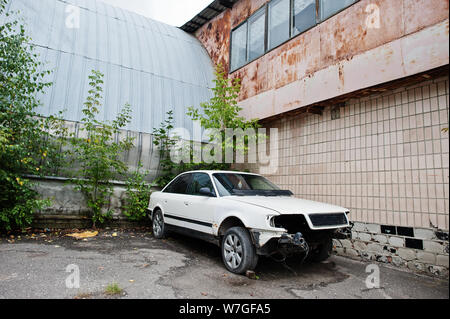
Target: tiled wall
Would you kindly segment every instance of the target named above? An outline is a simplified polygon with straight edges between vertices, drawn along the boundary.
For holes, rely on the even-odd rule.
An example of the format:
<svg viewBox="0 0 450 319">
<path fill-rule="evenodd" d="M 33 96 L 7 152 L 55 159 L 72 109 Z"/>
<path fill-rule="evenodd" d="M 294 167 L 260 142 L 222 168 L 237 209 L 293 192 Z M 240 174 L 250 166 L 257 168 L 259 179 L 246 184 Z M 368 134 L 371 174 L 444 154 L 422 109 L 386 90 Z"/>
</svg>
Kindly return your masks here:
<svg viewBox="0 0 450 319">
<path fill-rule="evenodd" d="M 427 81 L 417 85 L 349 101 L 340 110 L 340 118 L 332 120 L 330 107 L 326 109 L 323 115 L 305 115 L 277 120 L 265 125 L 265 127 L 279 127 L 279 145 L 280 165 L 277 173 L 268 177 L 282 187 L 293 191 L 297 197 L 340 205 L 350 209 L 352 221 L 392 225 L 429 228 L 431 224 L 445 230 L 449 230 L 449 146 L 448 133 L 441 129 L 449 127 L 449 86 L 448 77 Z"/>
</svg>

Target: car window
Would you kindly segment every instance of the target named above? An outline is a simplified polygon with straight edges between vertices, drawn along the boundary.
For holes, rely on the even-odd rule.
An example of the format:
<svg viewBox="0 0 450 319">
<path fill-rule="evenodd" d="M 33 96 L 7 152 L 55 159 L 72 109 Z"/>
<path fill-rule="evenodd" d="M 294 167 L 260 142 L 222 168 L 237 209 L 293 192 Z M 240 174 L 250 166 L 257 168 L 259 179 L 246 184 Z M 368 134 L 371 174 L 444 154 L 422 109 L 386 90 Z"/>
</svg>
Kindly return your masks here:
<svg viewBox="0 0 450 319">
<path fill-rule="evenodd" d="M 274 196 L 283 196 L 289 195 L 293 194 L 289 191 L 280 190 L 278 187 L 262 176 L 249 174 L 237 173 L 216 173 L 212 175 L 220 196 L 241 195 L 251 195 Z"/>
<path fill-rule="evenodd" d="M 203 188 L 207 187 L 208 188 L 215 194 L 214 189 L 209 175 L 205 173 L 195 173 L 190 184 L 187 189 L 187 194 L 198 196 L 202 196 L 200 193 L 200 189 Z"/>
<path fill-rule="evenodd" d="M 192 175 L 193 174 L 185 174 L 181 176 L 180 176 L 171 183 L 169 185 L 164 191 L 166 193 L 186 194 L 186 191 L 191 179 Z"/>
</svg>

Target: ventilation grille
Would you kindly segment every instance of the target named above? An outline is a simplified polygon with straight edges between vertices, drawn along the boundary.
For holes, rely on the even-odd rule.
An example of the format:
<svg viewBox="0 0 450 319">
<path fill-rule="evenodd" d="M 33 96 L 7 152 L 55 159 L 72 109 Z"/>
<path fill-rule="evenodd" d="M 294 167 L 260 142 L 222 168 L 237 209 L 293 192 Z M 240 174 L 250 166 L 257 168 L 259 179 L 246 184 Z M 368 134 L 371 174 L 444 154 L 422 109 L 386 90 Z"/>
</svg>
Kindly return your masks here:
<svg viewBox="0 0 450 319">
<path fill-rule="evenodd" d="M 309 215 L 310 219 L 314 227 L 332 226 L 345 225 L 347 224 L 347 219 L 345 213 L 331 213 L 329 214 L 315 214 Z"/>
</svg>

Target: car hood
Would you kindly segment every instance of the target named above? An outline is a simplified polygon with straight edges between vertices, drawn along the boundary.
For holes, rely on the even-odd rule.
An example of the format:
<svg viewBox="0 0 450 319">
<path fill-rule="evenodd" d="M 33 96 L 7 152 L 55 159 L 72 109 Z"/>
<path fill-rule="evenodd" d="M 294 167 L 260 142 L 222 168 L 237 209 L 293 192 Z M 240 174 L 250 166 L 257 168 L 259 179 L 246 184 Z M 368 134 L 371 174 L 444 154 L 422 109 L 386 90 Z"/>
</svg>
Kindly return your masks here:
<svg viewBox="0 0 450 319">
<path fill-rule="evenodd" d="M 225 199 L 241 202 L 258 206 L 273 210 L 281 214 L 309 214 L 332 213 L 346 212 L 348 209 L 341 207 L 324 203 L 292 197 L 284 196 L 230 196 Z"/>
</svg>

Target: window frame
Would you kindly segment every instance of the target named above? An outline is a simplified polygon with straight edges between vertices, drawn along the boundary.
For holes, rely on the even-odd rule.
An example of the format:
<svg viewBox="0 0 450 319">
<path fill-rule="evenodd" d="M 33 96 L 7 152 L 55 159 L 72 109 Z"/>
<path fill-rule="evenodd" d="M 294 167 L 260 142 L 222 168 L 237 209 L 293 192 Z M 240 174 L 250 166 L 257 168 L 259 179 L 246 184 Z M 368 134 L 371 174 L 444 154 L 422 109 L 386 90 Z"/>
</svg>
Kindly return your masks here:
<svg viewBox="0 0 450 319">
<path fill-rule="evenodd" d="M 229 69 L 228 73 L 231 74 L 246 66 L 259 58 L 283 45 L 289 41 L 316 27 L 320 24 L 324 22 L 361 1 L 362 0 L 356 0 L 351 4 L 343 8 L 332 15 L 322 20 L 320 16 L 320 9 L 321 0 L 315 0 L 316 4 L 316 9 L 315 13 L 316 15 L 315 24 L 309 28 L 294 35 L 294 21 L 293 17 L 294 11 L 294 0 L 290 0 L 289 11 L 289 37 L 278 45 L 269 49 L 269 45 L 268 40 L 269 36 L 268 23 L 269 5 L 274 1 L 279 1 L 277 0 L 269 0 L 259 8 L 251 15 L 235 27 L 231 29 L 229 36 Z M 249 26 L 248 22 L 261 11 L 265 11 L 264 51 L 264 53 L 252 59 L 249 59 Z M 233 68 L 232 63 L 232 49 L 233 45 L 232 36 L 234 31 L 235 31 L 244 24 L 247 24 L 246 49 L 246 62 Z"/>
<path fill-rule="evenodd" d="M 237 26 L 231 30 L 230 35 L 230 40 L 229 59 L 229 69 L 234 71 L 239 69 L 248 64 L 248 19 L 246 19 L 246 20 L 242 22 Z M 246 62 L 240 66 L 235 66 L 237 67 L 233 68 L 232 62 L 232 58 L 233 38 L 233 32 L 240 28 L 241 27 L 246 24 L 246 38 L 245 36 L 246 42 L 246 50 L 245 48 L 246 55 L 245 60 Z"/>
<path fill-rule="evenodd" d="M 292 0 L 272 0 L 267 3 L 267 32 L 266 36 L 267 40 L 267 49 L 266 53 L 278 47 L 292 38 L 292 31 L 291 26 L 292 22 L 293 2 Z M 270 37 L 269 16 L 271 12 L 272 6 L 277 4 L 281 2 L 282 1 L 289 1 L 288 23 L 288 36 L 286 40 L 284 40 L 272 48 L 270 48 Z"/>
<path fill-rule="evenodd" d="M 214 186 L 215 186 L 210 174 L 203 172 L 196 172 L 191 174 L 192 176 L 189 184 L 186 189 L 186 192 L 188 191 L 194 180 L 196 174 L 197 175 L 204 175 L 208 176 L 209 180 L 211 184 L 211 192 L 215 193 L 214 194 L 214 197 L 218 197 Z M 199 194 L 195 194 L 187 193 L 186 194 L 186 195 L 200 197 L 207 197 L 209 198 L 210 196 L 203 195 Z"/>
<path fill-rule="evenodd" d="M 246 63 L 249 63 L 255 60 L 264 55 L 267 51 L 267 39 L 266 35 L 267 29 L 267 11 L 265 7 L 266 6 L 263 6 L 256 11 L 246 20 L 247 22 L 247 56 Z M 262 16 L 263 15 L 264 17 L 264 24 L 263 39 L 264 45 L 263 43 L 264 48 L 262 53 L 254 58 L 250 58 L 250 24 Z"/>
<path fill-rule="evenodd" d="M 291 36 L 290 39 L 292 39 L 310 30 L 320 24 L 320 20 L 318 20 L 319 12 L 320 8 L 319 7 L 319 1 L 321 0 L 314 0 L 315 4 L 315 24 L 310 27 L 296 34 L 294 32 L 295 28 L 294 21 L 295 23 L 294 16 L 294 12 L 295 6 L 294 4 L 295 0 L 291 0 L 291 9 L 290 16 L 291 22 L 290 24 L 291 28 L 290 32 Z"/>
<path fill-rule="evenodd" d="M 321 1 L 323 0 L 316 0 L 316 9 L 317 13 L 316 14 L 316 18 L 317 24 L 319 24 L 331 18 L 345 10 L 360 1 L 361 0 L 353 0 L 355 1 L 351 4 L 347 6 L 342 8 L 333 14 L 326 18 L 322 20 L 321 17 Z"/>
<path fill-rule="evenodd" d="M 181 195 L 190 195 L 186 193 L 187 189 L 192 181 L 193 175 L 192 173 L 184 173 L 180 175 L 179 175 L 172 180 L 169 184 L 165 186 L 161 192 L 163 193 Z M 167 191 L 168 188 L 172 186 L 181 178 L 185 177 L 186 176 L 190 179 L 186 188 L 185 193 L 179 193 L 171 192 Z"/>
</svg>

